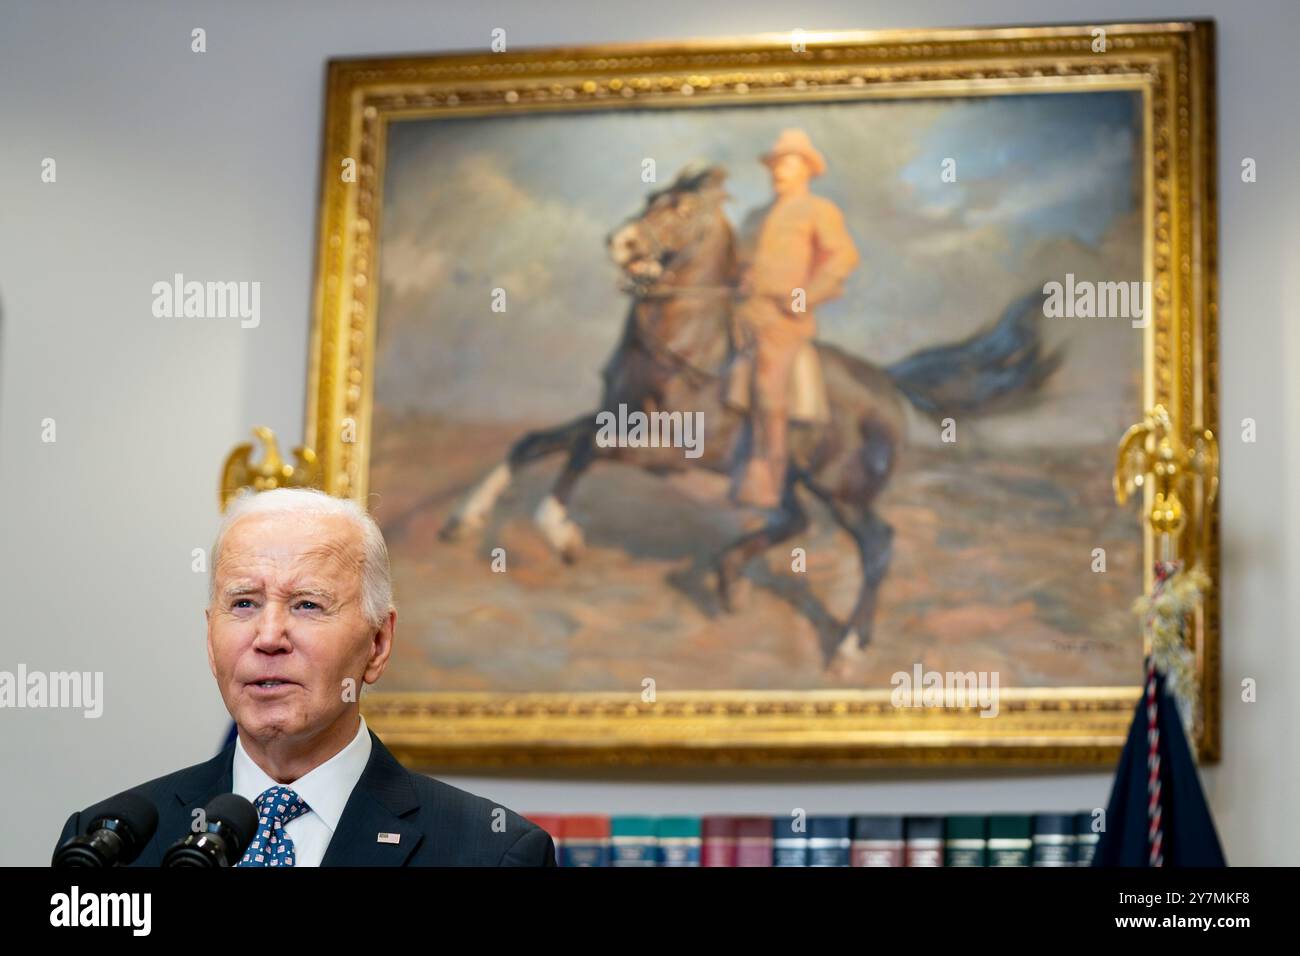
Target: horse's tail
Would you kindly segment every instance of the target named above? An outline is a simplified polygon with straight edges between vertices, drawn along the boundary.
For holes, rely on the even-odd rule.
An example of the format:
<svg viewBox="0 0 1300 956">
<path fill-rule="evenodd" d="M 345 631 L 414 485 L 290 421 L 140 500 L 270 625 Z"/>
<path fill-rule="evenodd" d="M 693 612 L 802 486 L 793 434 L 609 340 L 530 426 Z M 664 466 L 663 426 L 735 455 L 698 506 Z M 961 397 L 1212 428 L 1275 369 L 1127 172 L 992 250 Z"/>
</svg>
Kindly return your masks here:
<svg viewBox="0 0 1300 956">
<path fill-rule="evenodd" d="M 980 410 L 995 400 L 1022 398 L 1032 395 L 1060 364 L 1062 359 L 1060 350 L 1045 352 L 1041 334 L 1042 292 L 1034 291 L 1011 304 L 996 323 L 955 344 L 924 349 L 895 363 L 884 370 L 902 393 L 921 411 L 934 415 Z"/>
</svg>

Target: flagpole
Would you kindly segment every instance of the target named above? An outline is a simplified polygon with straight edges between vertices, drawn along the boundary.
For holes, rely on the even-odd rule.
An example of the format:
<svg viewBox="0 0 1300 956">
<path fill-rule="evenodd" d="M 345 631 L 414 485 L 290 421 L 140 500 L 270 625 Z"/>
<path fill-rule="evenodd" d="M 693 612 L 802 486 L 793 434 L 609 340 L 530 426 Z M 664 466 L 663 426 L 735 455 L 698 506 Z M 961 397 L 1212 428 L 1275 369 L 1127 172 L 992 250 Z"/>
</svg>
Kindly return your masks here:
<svg viewBox="0 0 1300 956">
<path fill-rule="evenodd" d="M 1152 593 L 1134 607 L 1143 618 L 1144 688 L 1147 754 L 1146 767 L 1147 814 L 1146 841 L 1148 867 L 1163 867 L 1165 860 L 1164 806 L 1160 721 L 1160 678 L 1165 676 L 1176 699 L 1182 719 L 1194 725 L 1199 716 L 1196 678 L 1186 635 L 1186 620 L 1196 607 L 1208 579 L 1198 567 L 1185 575 L 1178 556 L 1178 540 L 1188 520 L 1182 503 L 1184 486 L 1195 478 L 1208 479 L 1201 522 L 1203 532 L 1208 511 L 1217 490 L 1218 445 L 1211 431 L 1199 429 L 1190 445 L 1183 444 L 1165 407 L 1159 404 L 1149 411 L 1142 422 L 1129 429 L 1119 443 L 1114 481 L 1115 496 L 1121 506 L 1137 488 L 1149 486 L 1151 506 L 1144 519 L 1158 541 Z"/>
</svg>

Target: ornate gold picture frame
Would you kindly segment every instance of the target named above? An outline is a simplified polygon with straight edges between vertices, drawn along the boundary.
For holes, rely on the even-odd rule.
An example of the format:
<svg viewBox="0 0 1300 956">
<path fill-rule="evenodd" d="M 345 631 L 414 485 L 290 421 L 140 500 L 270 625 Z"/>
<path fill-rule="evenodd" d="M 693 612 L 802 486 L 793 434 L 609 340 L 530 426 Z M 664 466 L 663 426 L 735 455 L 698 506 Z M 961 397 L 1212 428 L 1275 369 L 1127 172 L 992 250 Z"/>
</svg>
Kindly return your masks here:
<svg viewBox="0 0 1300 956">
<path fill-rule="evenodd" d="M 1213 24 L 1189 21 L 990 29 L 782 34 L 738 39 L 334 61 L 328 67 L 316 280 L 305 442 L 318 456 L 324 489 L 368 502 L 373 437 L 379 261 L 387 148 L 394 125 L 403 121 L 798 103 L 836 103 L 1129 90 L 1141 104 L 1141 256 L 1155 305 L 1143 338 L 1142 408 L 1163 404 L 1183 437 L 1218 424 L 1214 59 Z M 1106 765 L 1118 759 L 1140 691 L 1141 673 L 1134 666 L 1131 683 L 1117 686 L 1003 687 L 997 719 L 984 719 L 975 707 L 895 707 L 889 688 L 677 691 L 661 687 L 648 698 L 639 682 L 623 691 L 521 692 L 475 690 L 367 693 L 362 706 L 368 723 L 406 763 L 434 767 L 553 765 L 971 765 Z M 1183 557 L 1201 562 L 1212 580 L 1193 630 L 1202 706 L 1193 741 L 1202 761 L 1219 758 L 1218 510 L 1198 494 L 1189 501 Z M 1148 531 L 1142 563 L 1148 570 L 1156 554 Z M 629 209 L 644 197 L 629 192 Z M 399 625 L 405 595 L 398 589 Z"/>
</svg>

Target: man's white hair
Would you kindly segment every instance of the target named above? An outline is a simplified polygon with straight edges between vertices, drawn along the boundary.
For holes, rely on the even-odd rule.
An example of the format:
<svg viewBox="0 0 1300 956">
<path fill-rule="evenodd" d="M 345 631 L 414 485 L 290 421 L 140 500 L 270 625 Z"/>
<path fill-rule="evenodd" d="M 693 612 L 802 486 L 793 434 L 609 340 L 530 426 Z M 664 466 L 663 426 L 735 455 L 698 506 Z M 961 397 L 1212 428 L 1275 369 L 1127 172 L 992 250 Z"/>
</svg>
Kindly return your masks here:
<svg viewBox="0 0 1300 956">
<path fill-rule="evenodd" d="M 216 573 L 225 537 L 233 525 L 241 519 L 254 515 L 282 514 L 291 515 L 341 515 L 350 519 L 361 533 L 363 545 L 362 588 L 362 610 L 369 626 L 378 628 L 393 608 L 391 572 L 386 544 L 377 524 L 367 511 L 353 500 L 336 497 L 315 489 L 293 488 L 279 488 L 261 492 L 242 495 L 231 501 L 219 528 L 211 556 L 209 584 L 209 603 L 216 603 Z"/>
</svg>

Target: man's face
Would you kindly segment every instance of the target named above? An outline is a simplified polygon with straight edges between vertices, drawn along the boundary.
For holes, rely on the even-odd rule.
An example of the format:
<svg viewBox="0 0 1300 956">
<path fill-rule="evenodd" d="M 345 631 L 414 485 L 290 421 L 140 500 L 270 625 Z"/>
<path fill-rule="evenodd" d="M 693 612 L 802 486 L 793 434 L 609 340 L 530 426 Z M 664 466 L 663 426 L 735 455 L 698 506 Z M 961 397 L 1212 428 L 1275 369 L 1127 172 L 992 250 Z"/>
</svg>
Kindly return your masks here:
<svg viewBox="0 0 1300 956">
<path fill-rule="evenodd" d="M 356 708 L 361 682 L 372 683 L 383 673 L 390 650 L 395 615 L 390 614 L 379 628 L 370 627 L 363 616 L 361 581 L 363 550 L 360 530 L 345 516 L 266 514 L 242 518 L 228 530 L 217 566 L 214 604 L 207 610 L 209 663 L 227 708 L 241 730 L 260 742 L 313 739 Z M 345 698 L 346 679 L 351 678 L 352 693 Z"/>
<path fill-rule="evenodd" d="M 796 153 L 785 153 L 768 162 L 774 192 L 782 194 L 806 185 L 811 179 L 811 168 L 805 159 Z"/>
</svg>

